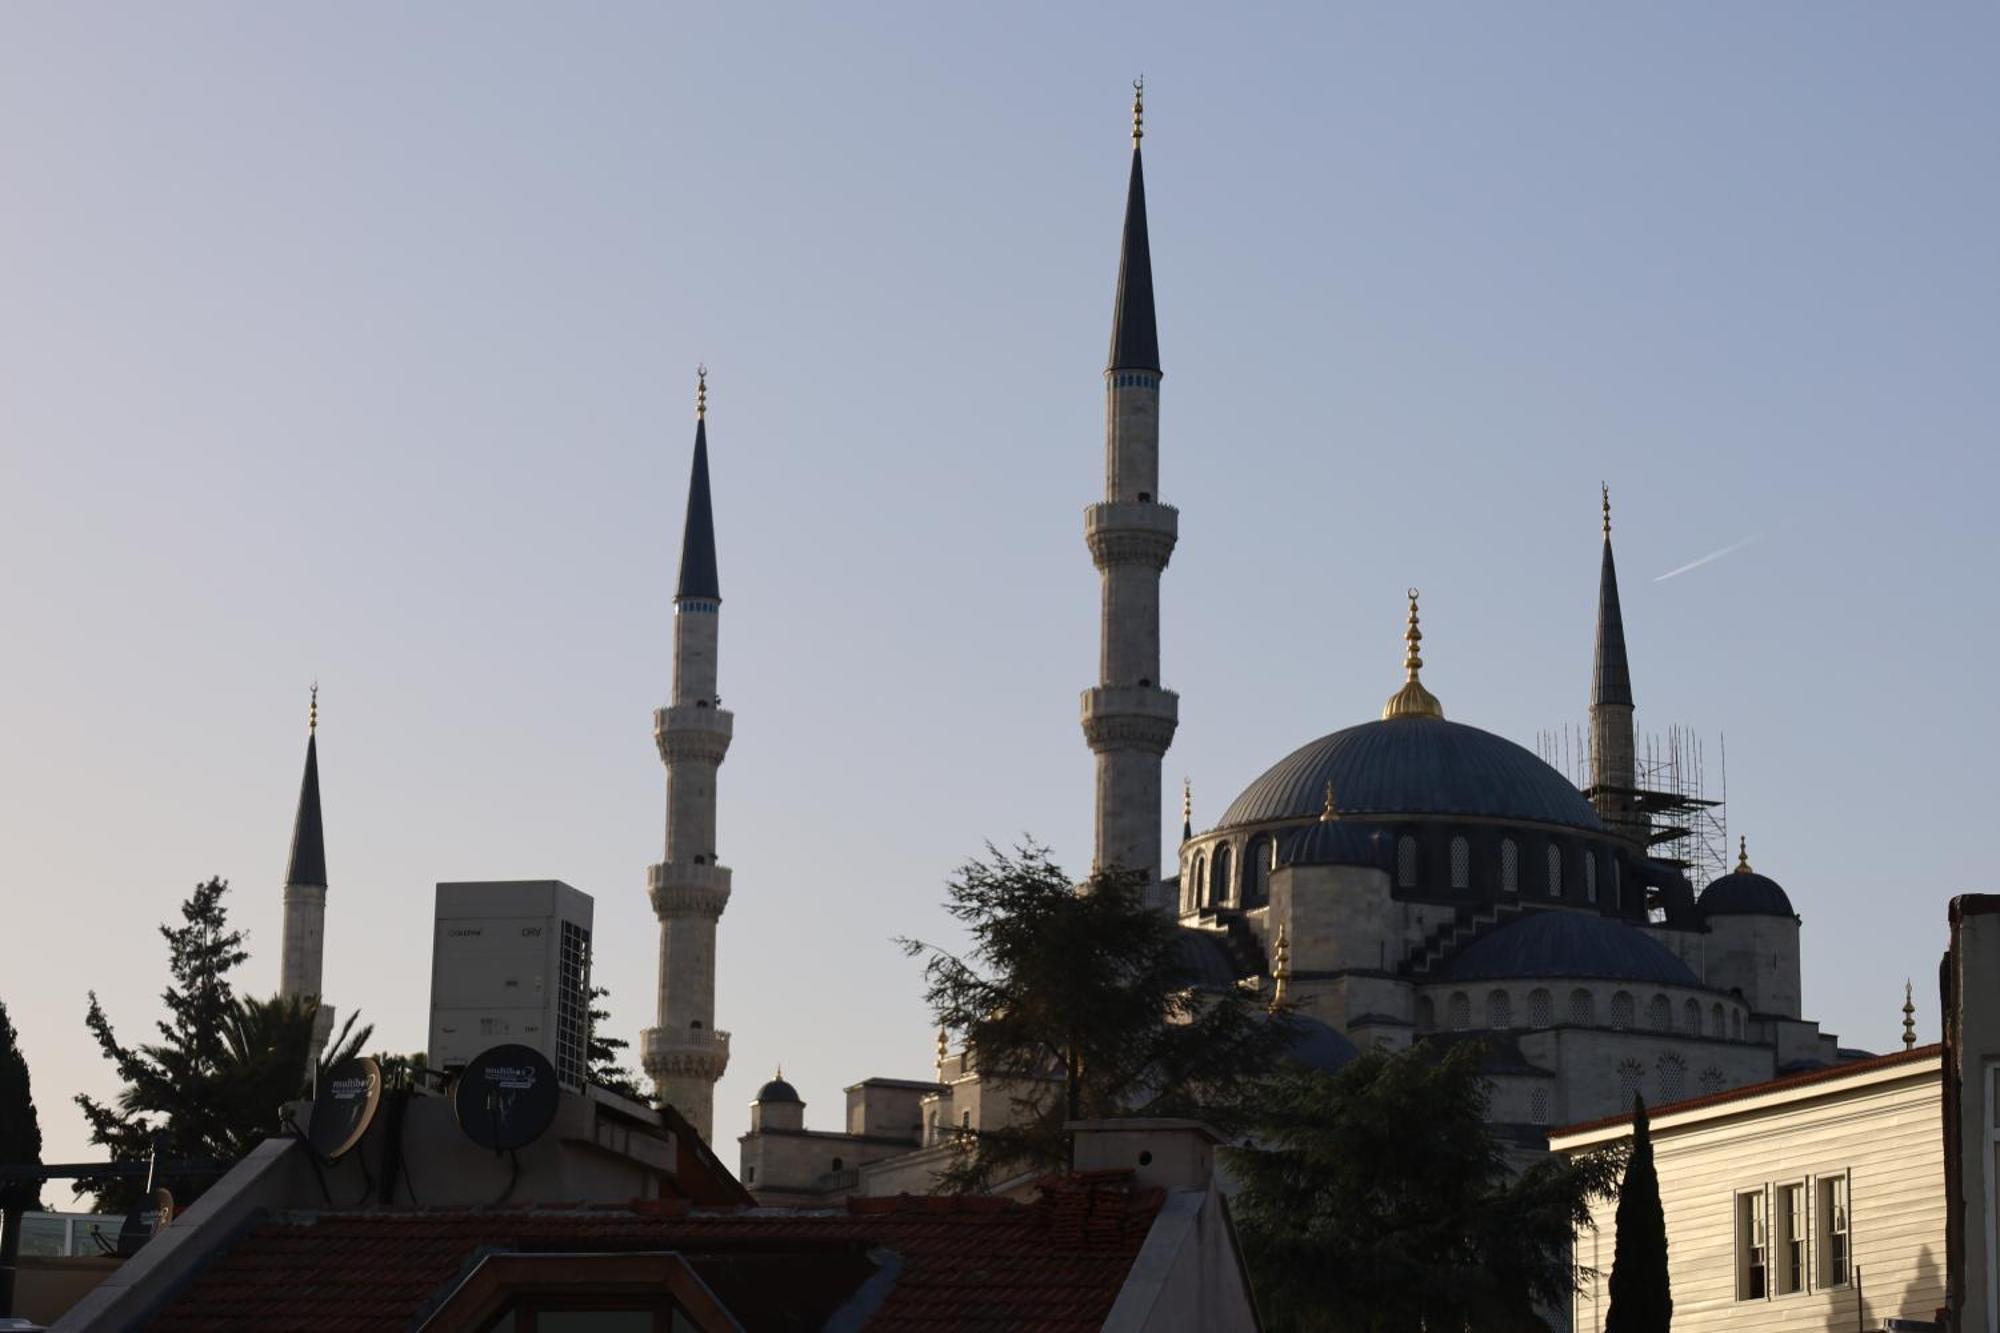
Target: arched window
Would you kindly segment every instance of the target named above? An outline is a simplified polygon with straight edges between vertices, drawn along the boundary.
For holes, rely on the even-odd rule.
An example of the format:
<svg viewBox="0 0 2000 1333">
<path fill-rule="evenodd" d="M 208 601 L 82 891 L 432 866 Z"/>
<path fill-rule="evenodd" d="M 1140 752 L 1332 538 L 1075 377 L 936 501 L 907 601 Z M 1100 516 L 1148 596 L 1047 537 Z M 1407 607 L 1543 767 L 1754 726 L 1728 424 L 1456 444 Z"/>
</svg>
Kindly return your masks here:
<svg viewBox="0 0 2000 1333">
<path fill-rule="evenodd" d="M 1184 911 L 1191 911 L 1199 906 L 1205 889 L 1206 859 L 1203 854 L 1198 853 L 1192 858 L 1189 884 L 1183 894 Z"/>
<path fill-rule="evenodd" d="M 1664 1102 L 1677 1101 L 1685 1095 L 1686 1061 L 1678 1054 L 1666 1054 L 1659 1059 L 1657 1066 L 1659 1098 Z"/>
<path fill-rule="evenodd" d="M 1397 880 L 1399 888 L 1412 889 L 1418 885 L 1418 843 L 1414 836 L 1406 834 L 1397 839 Z"/>
<path fill-rule="evenodd" d="M 1470 848 L 1469 841 L 1464 835 L 1454 835 L 1450 843 L 1450 865 L 1451 887 L 1456 890 L 1470 889 Z"/>
<path fill-rule="evenodd" d="M 1510 1028 L 1512 1024 L 1511 1004 L 1508 992 L 1501 989 L 1491 990 L 1486 999 L 1486 1028 L 1498 1030 Z"/>
<path fill-rule="evenodd" d="M 1519 847 L 1513 838 L 1504 838 L 1501 844 L 1500 855 L 1500 879 L 1503 892 L 1516 893 L 1519 888 Z"/>
<path fill-rule="evenodd" d="M 1655 994 L 1649 1001 L 1647 1013 L 1647 1028 L 1656 1031 L 1668 1031 L 1671 1026 L 1671 1006 L 1667 996 Z"/>
<path fill-rule="evenodd" d="M 1636 1059 L 1628 1058 L 1620 1061 L 1616 1068 L 1620 1092 L 1620 1104 L 1629 1107 L 1639 1089 L 1645 1070 L 1643 1063 Z"/>
<path fill-rule="evenodd" d="M 1552 1003 L 1552 996 L 1546 988 L 1538 988 L 1530 992 L 1528 999 L 1528 1022 L 1532 1028 L 1547 1028 L 1553 1024 Z"/>
<path fill-rule="evenodd" d="M 1699 1085 L 1703 1094 L 1710 1094 L 1724 1090 L 1727 1080 L 1720 1067 L 1711 1065 L 1703 1070 L 1699 1078 Z"/>
<path fill-rule="evenodd" d="M 1230 881 L 1231 863 L 1231 853 L 1228 844 L 1222 843 L 1215 847 L 1209 876 L 1204 886 L 1205 891 L 1202 901 L 1203 907 L 1214 907 L 1226 905 L 1226 897 Z"/>
<path fill-rule="evenodd" d="M 1546 1087 L 1535 1087 L 1530 1094 L 1530 1123 L 1537 1125 L 1545 1125 L 1549 1123 L 1550 1115 L 1550 1093 Z"/>
<path fill-rule="evenodd" d="M 831 1170 L 837 1172 L 843 1169 L 844 1163 L 843 1158 L 835 1156 L 831 1160 Z"/>
<path fill-rule="evenodd" d="M 1447 1020 L 1451 1029 L 1457 1031 L 1465 1030 L 1471 1026 L 1469 999 L 1463 992 L 1453 992 L 1447 1000 Z"/>
<path fill-rule="evenodd" d="M 1246 850 L 1243 870 L 1244 892 L 1240 900 L 1244 908 L 1265 905 L 1269 900 L 1269 884 L 1276 844 L 1269 836 L 1261 834 L 1251 840 Z"/>
<path fill-rule="evenodd" d="M 1725 1014 L 1723 1006 L 1719 1002 L 1712 1005 L 1710 1017 L 1710 1024 L 1709 1035 L 1714 1038 L 1723 1038 L 1727 1036 Z"/>
<path fill-rule="evenodd" d="M 1594 1000 L 1591 992 L 1585 989 L 1577 988 L 1570 993 L 1570 1023 L 1579 1026 L 1594 1026 Z"/>
<path fill-rule="evenodd" d="M 1742 1040 L 1744 1036 L 1744 1021 L 1743 1014 L 1739 1011 L 1732 1014 L 1732 1034 L 1734 1039 Z"/>
<path fill-rule="evenodd" d="M 1634 1027 L 1635 1007 L 1633 997 L 1627 992 L 1621 990 L 1614 994 L 1611 1001 L 1610 1020 L 1612 1028 L 1619 1030 L 1626 1030 Z"/>
<path fill-rule="evenodd" d="M 1558 846 L 1551 844 L 1547 849 L 1546 855 L 1548 895 L 1553 898 L 1562 896 L 1562 853 Z"/>
<path fill-rule="evenodd" d="M 1702 1024 L 1702 1020 L 1699 1002 L 1693 999 L 1689 999 L 1684 1002 L 1683 1030 L 1691 1035 L 1700 1035 Z"/>
<path fill-rule="evenodd" d="M 1593 852 L 1586 851 L 1583 861 L 1584 881 L 1587 900 L 1593 904 L 1598 901 L 1597 859 Z"/>
</svg>

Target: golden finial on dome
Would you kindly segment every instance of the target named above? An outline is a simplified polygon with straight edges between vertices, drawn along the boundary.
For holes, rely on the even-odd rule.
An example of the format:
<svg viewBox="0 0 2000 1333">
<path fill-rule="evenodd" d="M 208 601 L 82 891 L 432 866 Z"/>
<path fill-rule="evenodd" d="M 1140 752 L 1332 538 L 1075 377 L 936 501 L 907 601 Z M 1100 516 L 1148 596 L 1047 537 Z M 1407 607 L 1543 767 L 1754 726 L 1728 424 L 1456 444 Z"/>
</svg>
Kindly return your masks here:
<svg viewBox="0 0 2000 1333">
<path fill-rule="evenodd" d="M 949 1047 L 948 1030 L 942 1026 L 938 1029 L 936 1043 L 936 1063 L 941 1071 L 948 1059 Z"/>
<path fill-rule="evenodd" d="M 697 393 L 697 420 L 705 420 L 706 398 L 706 369 L 705 364 L 698 364 L 697 371 L 698 380 Z"/>
<path fill-rule="evenodd" d="M 1289 940 L 1286 926 L 1281 923 L 1273 947 L 1273 988 L 1271 1006 L 1273 1010 L 1286 1004 L 1288 1000 L 1288 984 L 1290 976 Z"/>
<path fill-rule="evenodd" d="M 1143 136 L 1143 75 L 1133 81 L 1134 97 L 1132 109 L 1133 124 L 1132 135 L 1133 145 L 1137 148 Z"/>
<path fill-rule="evenodd" d="M 1324 805 L 1319 817 L 1320 822 L 1333 822 L 1339 818 L 1335 799 L 1335 786 L 1332 779 L 1328 779 L 1325 785 L 1324 800 Z"/>
<path fill-rule="evenodd" d="M 1739 859 L 1733 873 L 1740 874 L 1750 874 L 1754 873 L 1747 857 L 1747 836 L 1739 835 Z"/>
<path fill-rule="evenodd" d="M 1607 539 L 1611 533 L 1611 510 L 1608 492 L 1608 483 L 1601 483 L 1603 526 L 1603 534 Z"/>
<path fill-rule="evenodd" d="M 1914 1020 L 1913 988 L 1910 982 L 1906 979 L 1905 992 L 1905 1003 L 1902 1009 L 1904 1016 L 1903 1029 L 1903 1042 L 1905 1049 L 1913 1049 L 1916 1044 L 1916 1028 Z"/>
<path fill-rule="evenodd" d="M 1190 822 L 1192 810 L 1191 778 L 1184 776 L 1183 785 L 1183 813 L 1184 823 Z"/>
<path fill-rule="evenodd" d="M 1418 606 L 1420 590 L 1414 587 L 1408 589 L 1409 606 L 1408 619 L 1404 637 L 1407 645 L 1405 665 L 1407 676 L 1406 684 L 1384 705 L 1382 713 L 1384 719 L 1404 717 L 1432 717 L 1441 719 L 1444 715 L 1440 701 L 1424 687 L 1420 679 L 1420 670 L 1423 664 L 1420 652 L 1421 633 Z"/>
<path fill-rule="evenodd" d="M 309 735 L 316 735 L 317 715 L 317 700 L 318 686 L 316 681 L 310 686 L 309 721 Z"/>
</svg>

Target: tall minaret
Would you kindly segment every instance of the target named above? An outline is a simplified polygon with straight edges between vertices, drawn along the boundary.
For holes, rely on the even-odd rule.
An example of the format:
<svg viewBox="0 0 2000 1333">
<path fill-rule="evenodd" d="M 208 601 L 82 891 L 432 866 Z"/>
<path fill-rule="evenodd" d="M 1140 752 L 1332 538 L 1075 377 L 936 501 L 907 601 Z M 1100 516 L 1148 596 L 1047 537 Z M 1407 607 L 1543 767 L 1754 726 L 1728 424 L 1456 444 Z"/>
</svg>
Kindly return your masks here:
<svg viewBox="0 0 2000 1333">
<path fill-rule="evenodd" d="M 665 859 L 648 870 L 649 895 L 660 925 L 657 1026 L 642 1033 L 642 1061 L 658 1100 L 672 1105 L 697 1128 L 705 1142 L 712 1137 L 713 1091 L 728 1062 L 728 1034 L 714 1029 L 716 926 L 730 895 L 730 872 L 716 856 L 716 776 L 733 734 L 733 714 L 719 707 L 717 659 L 720 599 L 705 430 L 706 372 L 698 369 L 697 421 L 678 584 L 674 599 L 674 675 L 671 705 L 654 713 L 654 736 L 668 775 Z"/>
<path fill-rule="evenodd" d="M 325 907 L 327 888 L 316 744 L 317 685 L 313 685 L 309 710 L 309 737 L 289 863 L 283 893 L 282 955 L 279 994 L 285 997 L 319 997 L 322 993 Z M 331 1027 L 332 1009 L 322 1005 L 314 1045 L 315 1059 Z"/>
<path fill-rule="evenodd" d="M 1603 544 L 1593 683 L 1590 710 L 1590 748 L 1594 806 L 1609 829 L 1643 845 L 1645 831 L 1632 794 L 1637 787 L 1634 706 L 1611 539 L 1610 505 L 1607 486 L 1602 488 Z"/>
<path fill-rule="evenodd" d="M 1149 894 L 1160 879 L 1162 758 L 1171 743 L 1178 720 L 1178 695 L 1160 687 L 1159 580 L 1177 540 L 1177 510 L 1158 501 L 1158 429 L 1160 370 L 1142 166 L 1142 83 L 1135 83 L 1131 170 L 1106 382 L 1106 500 L 1085 510 L 1085 534 L 1102 586 L 1100 684 L 1082 694 L 1082 728 L 1096 759 L 1095 870 L 1137 873 Z"/>
</svg>

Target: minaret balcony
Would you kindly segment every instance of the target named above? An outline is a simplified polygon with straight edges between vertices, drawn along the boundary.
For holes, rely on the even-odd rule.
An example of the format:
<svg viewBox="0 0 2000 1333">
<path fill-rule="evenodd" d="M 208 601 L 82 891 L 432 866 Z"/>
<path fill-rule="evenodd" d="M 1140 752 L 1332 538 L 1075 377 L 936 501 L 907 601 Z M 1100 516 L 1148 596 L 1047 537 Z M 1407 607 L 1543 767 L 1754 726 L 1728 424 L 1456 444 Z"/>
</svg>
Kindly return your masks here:
<svg viewBox="0 0 2000 1333">
<path fill-rule="evenodd" d="M 731 894 L 731 869 L 719 863 L 675 862 L 654 864 L 648 868 L 648 893 L 657 917 L 694 915 L 716 920 L 722 913 Z"/>
<path fill-rule="evenodd" d="M 645 1073 L 656 1081 L 669 1078 L 693 1078 L 712 1082 L 721 1079 L 729 1060 L 730 1032 L 706 1028 L 657 1028 L 644 1029 L 640 1034 L 640 1059 Z"/>
<path fill-rule="evenodd" d="M 705 705 L 676 705 L 654 711 L 655 736 L 661 759 L 669 764 L 685 760 L 720 764 L 728 750 L 733 734 L 733 712 Z"/>
<path fill-rule="evenodd" d="M 1113 565 L 1132 564 L 1146 565 L 1157 571 L 1165 570 L 1178 538 L 1178 510 L 1174 506 L 1143 501 L 1103 502 L 1085 508 L 1085 539 L 1099 570 Z"/>
<path fill-rule="evenodd" d="M 1081 702 L 1081 722 L 1088 743 L 1093 751 L 1136 749 L 1163 755 L 1170 745 L 1178 723 L 1178 695 L 1172 691 L 1150 686 L 1103 686 L 1084 690 Z"/>
</svg>

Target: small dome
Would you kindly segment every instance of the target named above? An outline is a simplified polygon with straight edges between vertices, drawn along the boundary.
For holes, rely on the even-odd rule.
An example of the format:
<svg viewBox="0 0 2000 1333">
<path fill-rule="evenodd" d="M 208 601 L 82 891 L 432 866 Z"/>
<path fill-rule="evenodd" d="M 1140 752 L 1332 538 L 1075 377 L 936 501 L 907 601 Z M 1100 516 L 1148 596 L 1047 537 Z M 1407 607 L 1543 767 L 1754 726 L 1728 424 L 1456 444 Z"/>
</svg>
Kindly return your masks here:
<svg viewBox="0 0 2000 1333">
<path fill-rule="evenodd" d="M 1285 1057 L 1297 1065 L 1324 1073 L 1336 1072 L 1359 1055 L 1358 1048 L 1348 1037 L 1323 1021 L 1295 1013 L 1290 1019 L 1296 1034 Z"/>
<path fill-rule="evenodd" d="M 794 1104 L 803 1105 L 802 1099 L 794 1087 L 782 1078 L 782 1070 L 779 1075 L 762 1086 L 757 1093 L 755 1101 L 765 1104 Z"/>
<path fill-rule="evenodd" d="M 1699 895 L 1696 906 L 1704 915 L 1766 915 L 1790 917 L 1796 915 L 1787 894 L 1776 881 L 1751 871 L 1738 871 L 1713 880 Z"/>
<path fill-rule="evenodd" d="M 1319 816 L 1328 782 L 1334 783 L 1342 815 L 1454 815 L 1492 817 L 1600 832 L 1603 824 L 1576 786 L 1526 748 L 1478 728 L 1432 716 L 1400 716 L 1343 729 L 1315 740 L 1278 762 L 1242 792 L 1223 814 L 1217 829 Z"/>
<path fill-rule="evenodd" d="M 1630 981 L 1699 988 L 1702 983 L 1681 959 L 1642 931 L 1614 919 L 1590 913 L 1553 909 L 1533 912 L 1475 941 L 1440 969 L 1439 980 L 1458 982 L 1495 979 L 1566 978 Z"/>
<path fill-rule="evenodd" d="M 1379 827 L 1345 819 L 1324 819 L 1293 832 L 1283 843 L 1279 858 L 1282 865 L 1314 866 L 1319 865 L 1367 867 L 1387 870 L 1389 862 L 1385 841 Z"/>
</svg>

